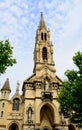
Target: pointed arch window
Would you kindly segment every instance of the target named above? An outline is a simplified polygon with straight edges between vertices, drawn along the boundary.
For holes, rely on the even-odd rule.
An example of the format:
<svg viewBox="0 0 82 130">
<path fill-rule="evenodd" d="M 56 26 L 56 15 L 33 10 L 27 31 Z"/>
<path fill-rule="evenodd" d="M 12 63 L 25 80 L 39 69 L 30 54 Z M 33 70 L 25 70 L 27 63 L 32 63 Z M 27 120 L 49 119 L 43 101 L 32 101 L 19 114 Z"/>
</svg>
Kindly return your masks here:
<svg viewBox="0 0 82 130">
<path fill-rule="evenodd" d="M 41 40 L 43 40 L 43 31 L 41 34 Z"/>
<path fill-rule="evenodd" d="M 45 32 L 44 35 L 45 40 L 47 40 L 47 37 Z"/>
<path fill-rule="evenodd" d="M 18 111 L 19 109 L 19 99 L 17 98 L 16 97 L 13 101 L 13 108 L 11 109 Z"/>
<path fill-rule="evenodd" d="M 43 61 L 46 61 L 47 59 L 47 48 L 45 47 L 43 47 L 42 51 L 42 55 Z"/>
</svg>

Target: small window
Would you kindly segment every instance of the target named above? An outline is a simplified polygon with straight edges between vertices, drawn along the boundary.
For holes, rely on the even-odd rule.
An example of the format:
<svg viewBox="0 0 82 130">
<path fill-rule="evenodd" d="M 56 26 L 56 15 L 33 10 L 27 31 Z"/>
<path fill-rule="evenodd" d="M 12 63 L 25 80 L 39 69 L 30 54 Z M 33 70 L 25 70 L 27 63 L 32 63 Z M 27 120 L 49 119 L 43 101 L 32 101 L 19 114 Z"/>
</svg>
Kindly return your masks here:
<svg viewBox="0 0 82 130">
<path fill-rule="evenodd" d="M 31 120 L 32 118 L 32 108 L 30 106 L 28 109 L 28 120 Z"/>
<path fill-rule="evenodd" d="M 1 117 L 3 117 L 3 111 L 1 111 Z"/>
<path fill-rule="evenodd" d="M 6 92 L 5 90 L 4 97 L 5 99 L 6 93 Z"/>
<path fill-rule="evenodd" d="M 45 78 L 44 85 L 44 90 L 46 91 L 50 90 L 50 84 L 48 80 L 46 79 Z"/>
<path fill-rule="evenodd" d="M 43 47 L 42 54 L 43 60 L 47 60 L 47 51 L 46 47 Z"/>
<path fill-rule="evenodd" d="M 2 103 L 2 108 L 4 108 L 5 104 L 6 103 Z"/>
<path fill-rule="evenodd" d="M 18 111 L 19 109 L 19 99 L 17 98 L 13 100 L 13 110 L 14 110 Z"/>
</svg>

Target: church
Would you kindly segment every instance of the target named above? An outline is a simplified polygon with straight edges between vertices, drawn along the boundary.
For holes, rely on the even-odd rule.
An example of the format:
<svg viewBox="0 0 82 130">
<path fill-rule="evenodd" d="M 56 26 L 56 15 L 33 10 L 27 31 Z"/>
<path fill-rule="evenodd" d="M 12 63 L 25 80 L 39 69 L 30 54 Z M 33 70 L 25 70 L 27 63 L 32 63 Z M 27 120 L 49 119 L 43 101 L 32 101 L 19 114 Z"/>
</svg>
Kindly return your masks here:
<svg viewBox="0 0 82 130">
<path fill-rule="evenodd" d="M 33 74 L 23 82 L 22 89 L 22 94 L 19 93 L 19 83 L 17 83 L 16 91 L 14 95 L 13 95 L 11 99 L 9 98 L 11 91 L 11 89 L 9 83 L 9 79 L 7 79 L 1 89 L 0 108 L 0 130 L 64 130 L 62 129 L 69 130 L 74 130 L 76 129 L 72 123 L 68 122 L 68 120 L 64 119 L 63 114 L 62 116 L 59 112 L 59 104 L 57 100 L 57 95 L 59 92 L 62 85 L 62 81 L 56 74 L 56 70 L 54 61 L 53 56 L 53 45 L 51 41 L 50 40 L 50 31 L 47 27 L 44 20 L 43 14 L 41 12 L 40 22 L 38 27 L 36 31 L 35 45 L 34 50 L 34 63 Z"/>
</svg>

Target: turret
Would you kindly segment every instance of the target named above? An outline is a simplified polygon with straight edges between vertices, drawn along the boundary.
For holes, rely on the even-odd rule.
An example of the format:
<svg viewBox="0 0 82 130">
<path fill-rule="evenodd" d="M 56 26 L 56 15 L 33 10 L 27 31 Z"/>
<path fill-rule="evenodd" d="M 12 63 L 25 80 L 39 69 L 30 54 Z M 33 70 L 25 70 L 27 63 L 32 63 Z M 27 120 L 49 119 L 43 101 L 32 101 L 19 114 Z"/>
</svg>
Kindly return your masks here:
<svg viewBox="0 0 82 130">
<path fill-rule="evenodd" d="M 4 99 L 8 100 L 10 95 L 11 89 L 10 88 L 9 79 L 7 78 L 1 90 L 1 99 Z"/>
</svg>

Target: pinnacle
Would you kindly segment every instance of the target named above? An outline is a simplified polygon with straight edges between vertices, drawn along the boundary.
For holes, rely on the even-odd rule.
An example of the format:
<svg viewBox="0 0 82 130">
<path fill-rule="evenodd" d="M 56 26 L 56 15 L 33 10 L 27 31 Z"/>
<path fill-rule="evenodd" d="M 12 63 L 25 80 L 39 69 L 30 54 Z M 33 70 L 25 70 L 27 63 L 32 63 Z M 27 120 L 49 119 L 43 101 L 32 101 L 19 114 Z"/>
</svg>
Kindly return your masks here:
<svg viewBox="0 0 82 130">
<path fill-rule="evenodd" d="M 44 22 L 43 12 L 41 12 L 41 17 L 39 27 L 40 31 L 42 29 L 46 29 L 45 20 Z"/>
<path fill-rule="evenodd" d="M 9 79 L 7 78 L 1 90 L 7 90 L 11 91 L 10 88 Z"/>
</svg>

